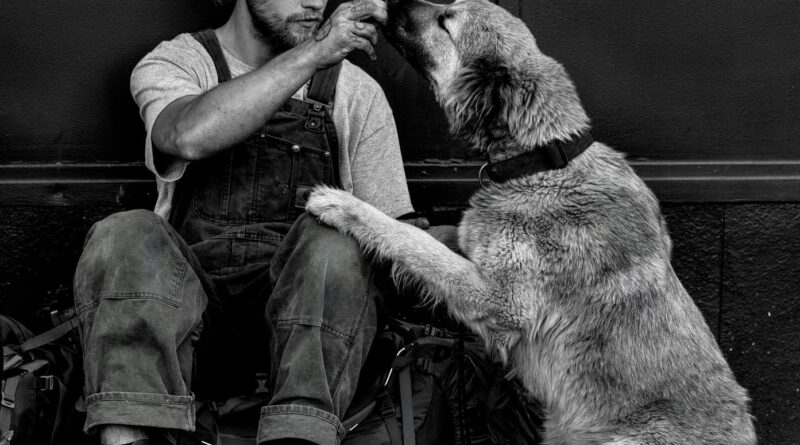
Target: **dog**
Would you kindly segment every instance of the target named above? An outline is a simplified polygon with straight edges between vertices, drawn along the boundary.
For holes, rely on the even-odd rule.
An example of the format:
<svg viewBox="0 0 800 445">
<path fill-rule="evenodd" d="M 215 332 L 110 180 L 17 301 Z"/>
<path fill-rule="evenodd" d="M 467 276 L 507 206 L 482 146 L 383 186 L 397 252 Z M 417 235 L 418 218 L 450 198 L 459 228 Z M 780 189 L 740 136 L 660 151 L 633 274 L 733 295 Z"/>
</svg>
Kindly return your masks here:
<svg viewBox="0 0 800 445">
<path fill-rule="evenodd" d="M 487 0 L 458 0 L 451 4 L 434 4 L 419 0 L 389 0 L 389 21 L 384 30 L 389 40 L 429 82 L 449 121 L 452 133 L 487 155 L 491 182 L 474 194 L 458 228 L 460 256 L 421 230 L 393 219 L 344 191 L 321 187 L 311 194 L 306 209 L 320 220 L 355 238 L 366 251 L 392 263 L 396 280 L 416 283 L 433 303 L 445 304 L 453 316 L 482 336 L 492 350 L 512 368 L 530 394 L 544 405 L 544 444 L 582 445 L 751 444 L 756 442 L 747 392 L 738 385 L 702 316 L 670 265 L 671 242 L 656 198 L 619 152 L 589 137 L 590 121 L 564 68 L 538 49 L 535 39 L 522 21 Z"/>
</svg>

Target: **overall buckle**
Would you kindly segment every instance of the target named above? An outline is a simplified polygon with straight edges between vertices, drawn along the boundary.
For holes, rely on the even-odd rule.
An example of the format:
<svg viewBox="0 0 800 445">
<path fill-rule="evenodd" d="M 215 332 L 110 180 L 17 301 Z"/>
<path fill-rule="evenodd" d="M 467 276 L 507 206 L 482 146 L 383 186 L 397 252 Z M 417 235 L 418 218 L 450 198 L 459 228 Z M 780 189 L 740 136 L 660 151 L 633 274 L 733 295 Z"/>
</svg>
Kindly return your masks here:
<svg viewBox="0 0 800 445">
<path fill-rule="evenodd" d="M 324 133 L 324 128 L 325 114 L 322 110 L 321 104 L 318 111 L 315 103 L 314 109 L 309 109 L 307 113 L 307 118 L 305 124 L 305 130 L 316 133 Z"/>
</svg>

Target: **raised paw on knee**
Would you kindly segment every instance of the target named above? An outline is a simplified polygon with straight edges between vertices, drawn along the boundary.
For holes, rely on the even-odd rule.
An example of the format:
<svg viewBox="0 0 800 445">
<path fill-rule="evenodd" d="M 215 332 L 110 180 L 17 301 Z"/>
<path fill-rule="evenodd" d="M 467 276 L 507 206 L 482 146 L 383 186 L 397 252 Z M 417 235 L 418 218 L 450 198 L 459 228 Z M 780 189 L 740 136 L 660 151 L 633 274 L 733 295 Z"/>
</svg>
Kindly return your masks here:
<svg viewBox="0 0 800 445">
<path fill-rule="evenodd" d="M 356 218 L 356 209 L 359 203 L 358 199 L 351 194 L 345 191 L 325 186 L 317 186 L 310 196 L 305 209 L 310 213 L 318 217 L 320 221 L 337 228 L 344 229 Z"/>
</svg>

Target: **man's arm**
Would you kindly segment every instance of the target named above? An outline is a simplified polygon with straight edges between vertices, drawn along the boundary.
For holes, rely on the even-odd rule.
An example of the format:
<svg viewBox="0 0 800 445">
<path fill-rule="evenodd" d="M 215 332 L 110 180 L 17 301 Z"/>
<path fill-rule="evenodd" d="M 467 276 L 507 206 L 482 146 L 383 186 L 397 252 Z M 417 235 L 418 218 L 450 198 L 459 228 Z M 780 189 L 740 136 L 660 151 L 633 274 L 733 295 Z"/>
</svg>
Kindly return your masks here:
<svg viewBox="0 0 800 445">
<path fill-rule="evenodd" d="M 317 70 L 339 63 L 353 50 L 362 50 L 375 57 L 374 46 L 378 39 L 376 26 L 360 21 L 370 19 L 380 22 L 386 22 L 386 7 L 383 0 L 356 0 L 342 4 L 320 28 L 313 38 L 294 48 L 279 55 L 254 71 L 227 82 L 223 83 L 201 95 L 182 97 L 172 102 L 160 113 L 153 126 L 151 136 L 154 147 L 161 152 L 189 161 L 203 159 L 239 143 L 259 128 L 298 90 L 310 79 Z"/>
</svg>

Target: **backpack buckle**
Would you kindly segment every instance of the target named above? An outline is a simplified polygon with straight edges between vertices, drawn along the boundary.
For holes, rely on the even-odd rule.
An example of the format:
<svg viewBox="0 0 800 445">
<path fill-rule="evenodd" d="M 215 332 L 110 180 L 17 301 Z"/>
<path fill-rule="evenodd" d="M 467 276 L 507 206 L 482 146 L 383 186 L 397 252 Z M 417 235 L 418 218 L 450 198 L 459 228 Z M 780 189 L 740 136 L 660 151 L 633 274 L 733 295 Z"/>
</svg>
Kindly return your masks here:
<svg viewBox="0 0 800 445">
<path fill-rule="evenodd" d="M 0 445 L 6 445 L 10 444 L 14 436 L 14 430 L 3 430 L 1 431 L 0 432 Z"/>
<path fill-rule="evenodd" d="M 268 384 L 269 377 L 267 373 L 256 373 L 255 378 L 257 383 L 257 387 L 254 393 L 257 394 L 269 394 L 270 392 Z"/>
<path fill-rule="evenodd" d="M 6 393 L 2 393 L 2 400 L 0 401 L 0 405 L 7 408 L 12 409 L 16 408 L 15 407 L 15 399 L 11 396 L 7 395 Z"/>
<path fill-rule="evenodd" d="M 33 385 L 34 389 L 38 390 L 47 391 L 55 389 L 55 379 L 53 375 L 47 375 L 45 376 L 40 376 L 36 377 L 33 381 Z"/>
</svg>

